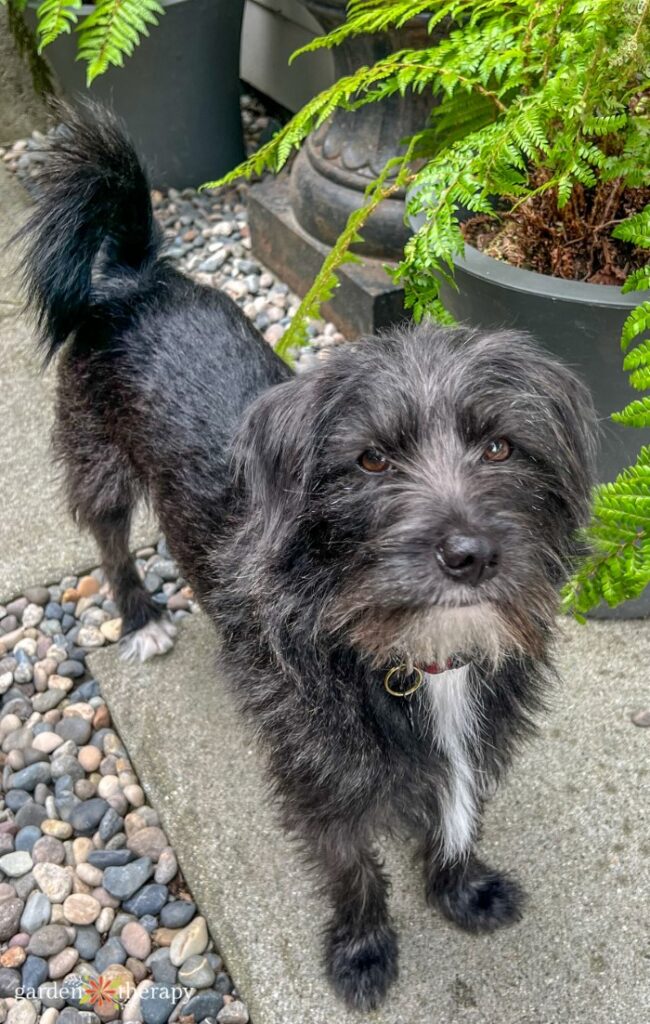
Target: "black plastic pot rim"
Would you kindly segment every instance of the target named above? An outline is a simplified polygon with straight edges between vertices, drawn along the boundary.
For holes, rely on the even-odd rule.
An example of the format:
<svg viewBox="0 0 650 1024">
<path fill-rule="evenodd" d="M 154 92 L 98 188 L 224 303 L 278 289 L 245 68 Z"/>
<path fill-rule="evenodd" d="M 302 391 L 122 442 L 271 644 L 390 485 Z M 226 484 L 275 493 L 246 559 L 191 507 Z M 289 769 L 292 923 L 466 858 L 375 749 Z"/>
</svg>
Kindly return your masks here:
<svg viewBox="0 0 650 1024">
<path fill-rule="evenodd" d="M 632 309 L 641 302 L 650 298 L 650 292 L 633 292 L 624 294 L 618 286 L 589 283 L 559 278 L 516 267 L 481 252 L 466 242 L 463 256 L 455 256 L 453 261 L 456 267 L 460 268 L 468 275 L 477 278 L 490 280 L 497 286 L 522 293 L 535 294 L 545 294 L 551 299 L 584 304 L 592 307 L 596 306 L 612 308 Z"/>
<path fill-rule="evenodd" d="M 608 308 L 631 309 L 643 301 L 650 300 L 650 291 L 640 291 L 623 294 L 619 287 L 564 279 L 513 266 L 479 251 L 475 247 L 465 243 L 463 255 L 454 256 L 453 263 L 469 276 L 492 282 L 498 287 L 526 294 L 545 295 L 550 299 Z M 421 213 L 415 216 L 408 215 L 408 223 L 415 233 L 425 222 L 425 215 Z M 407 203 L 418 191 L 412 188 L 407 194 Z M 465 216 L 472 216 L 468 210 Z"/>
</svg>

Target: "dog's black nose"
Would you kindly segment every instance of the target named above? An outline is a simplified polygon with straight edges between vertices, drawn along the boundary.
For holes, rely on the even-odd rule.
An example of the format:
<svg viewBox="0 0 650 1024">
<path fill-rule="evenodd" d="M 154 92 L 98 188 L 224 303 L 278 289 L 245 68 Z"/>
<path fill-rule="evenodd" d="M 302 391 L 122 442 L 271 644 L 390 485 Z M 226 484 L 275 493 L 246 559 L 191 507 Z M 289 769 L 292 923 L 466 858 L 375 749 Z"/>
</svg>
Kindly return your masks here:
<svg viewBox="0 0 650 1024">
<path fill-rule="evenodd" d="M 493 577 L 497 571 L 499 559 L 499 552 L 497 544 L 484 534 L 472 534 L 452 533 L 447 536 L 437 548 L 437 559 L 442 570 L 453 579 L 475 586 L 484 581 Z"/>
</svg>

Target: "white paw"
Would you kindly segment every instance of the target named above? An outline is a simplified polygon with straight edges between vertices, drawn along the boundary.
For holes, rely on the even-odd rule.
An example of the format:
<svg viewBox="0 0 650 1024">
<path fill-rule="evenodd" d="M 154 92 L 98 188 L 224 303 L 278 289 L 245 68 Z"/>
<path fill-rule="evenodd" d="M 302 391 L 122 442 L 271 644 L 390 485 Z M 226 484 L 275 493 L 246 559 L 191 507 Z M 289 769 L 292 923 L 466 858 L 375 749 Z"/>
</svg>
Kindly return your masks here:
<svg viewBox="0 0 650 1024">
<path fill-rule="evenodd" d="M 173 648 L 177 628 L 167 619 L 162 619 L 150 622 L 140 629 L 124 638 L 120 643 L 120 659 L 127 661 L 136 662 L 134 661 L 144 662 L 158 655 L 164 654 Z"/>
</svg>

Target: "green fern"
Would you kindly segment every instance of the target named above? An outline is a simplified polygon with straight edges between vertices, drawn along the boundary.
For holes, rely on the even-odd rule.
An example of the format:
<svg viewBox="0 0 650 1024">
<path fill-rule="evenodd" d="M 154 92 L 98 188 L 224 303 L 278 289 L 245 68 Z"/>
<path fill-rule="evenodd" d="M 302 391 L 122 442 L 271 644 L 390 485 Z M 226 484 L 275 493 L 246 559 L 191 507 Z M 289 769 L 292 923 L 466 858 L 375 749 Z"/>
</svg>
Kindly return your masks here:
<svg viewBox="0 0 650 1024">
<path fill-rule="evenodd" d="M 164 8 L 159 0 L 94 0 L 94 10 L 80 21 L 80 11 L 84 0 L 43 0 L 37 7 L 37 25 L 36 34 L 39 54 L 64 33 L 70 33 L 73 28 L 79 33 L 78 58 L 86 62 L 86 77 L 88 86 L 111 66 L 122 66 L 125 58 L 130 56 L 143 37 L 149 35 L 149 26 L 157 25 L 159 16 L 164 15 Z M 27 0 L 11 0 L 15 5 L 25 7 Z M 0 0 L 1 4 L 7 4 L 10 0 Z"/>
<path fill-rule="evenodd" d="M 641 449 L 635 465 L 623 471 L 614 482 L 600 486 L 595 493 L 592 522 L 586 534 L 594 552 L 581 567 L 564 591 L 563 607 L 581 619 L 591 609 L 604 600 L 611 606 L 639 596 L 650 583 L 650 445 Z M 626 354 L 622 367 L 628 372 L 631 386 L 638 390 L 650 390 L 650 337 L 643 339 Z M 650 206 L 615 227 L 615 236 L 650 250 L 650 210 Z M 628 316 L 622 331 L 621 346 L 625 352 L 633 339 L 643 333 L 650 332 L 650 301 L 643 301 Z M 640 428 L 650 427 L 650 395 L 645 395 L 611 417 L 621 425 Z M 644 267 L 629 276 L 622 291 L 644 290 L 649 284 L 648 268 Z"/>
<path fill-rule="evenodd" d="M 39 53 L 63 33 L 69 33 L 78 21 L 78 13 L 82 5 L 82 0 L 44 0 L 37 8 Z"/>
<path fill-rule="evenodd" d="M 429 91 L 437 100 L 429 123 L 415 138 L 400 163 L 413 190 L 408 213 L 423 216 L 423 225 L 408 243 L 397 270 L 388 270 L 404 286 L 406 303 L 417 319 L 430 311 L 441 316 L 437 282 L 453 275 L 453 260 L 463 249 L 460 218 L 467 209 L 491 215 L 495 196 L 513 207 L 531 195 L 531 172 L 542 169 L 546 189 L 556 189 L 560 208 L 569 203 L 576 187 L 591 188 L 599 182 L 618 180 L 630 186 L 645 185 L 650 157 L 650 0 L 622 3 L 618 0 L 483 0 L 349 0 L 346 23 L 301 50 L 299 54 L 339 44 L 348 37 L 399 27 L 415 16 L 427 17 L 431 44 L 421 50 L 401 50 L 344 77 L 306 104 L 276 136 L 243 164 L 210 187 L 270 171 L 278 173 L 304 141 L 336 109 L 355 109 L 399 93 Z M 331 296 L 332 276 L 347 256 L 342 235 L 324 274 L 310 290 L 309 309 L 317 314 L 319 301 Z M 629 342 L 645 329 L 643 310 L 628 325 Z M 648 232 L 646 222 L 622 227 L 638 236 Z M 295 339 L 305 330 L 296 325 Z"/>
<path fill-rule="evenodd" d="M 157 24 L 157 17 L 163 14 L 164 10 L 159 0 L 96 0 L 94 11 L 85 19 L 80 28 L 79 49 L 79 58 L 87 62 L 87 84 L 90 85 L 95 78 L 105 72 L 109 66 L 122 66 L 125 56 L 130 56 L 142 37 L 149 35 L 148 26 Z"/>
</svg>

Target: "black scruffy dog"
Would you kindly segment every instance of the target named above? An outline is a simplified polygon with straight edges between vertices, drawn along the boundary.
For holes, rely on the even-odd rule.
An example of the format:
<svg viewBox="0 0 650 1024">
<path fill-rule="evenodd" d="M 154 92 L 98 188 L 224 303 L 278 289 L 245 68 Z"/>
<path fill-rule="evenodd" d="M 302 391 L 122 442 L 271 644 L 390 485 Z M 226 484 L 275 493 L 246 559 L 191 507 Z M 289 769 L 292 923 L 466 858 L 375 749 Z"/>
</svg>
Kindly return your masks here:
<svg viewBox="0 0 650 1024">
<path fill-rule="evenodd" d="M 490 930 L 518 919 L 523 895 L 514 880 L 483 864 L 474 851 L 484 802 L 539 707 L 548 672 L 557 590 L 578 555 L 576 532 L 588 516 L 595 422 L 591 398 L 574 375 L 519 335 L 420 325 L 341 347 L 316 369 L 294 377 L 229 297 L 189 281 L 163 257 L 144 172 L 119 126 L 106 112 L 93 108 L 71 115 L 54 141 L 38 205 L 25 230 L 25 278 L 48 358 L 60 351 L 55 448 L 64 467 L 72 513 L 97 539 L 122 614 L 127 654 L 144 658 L 170 647 L 172 628 L 142 586 L 128 550 L 133 503 L 144 493 L 158 515 L 172 552 L 222 637 L 222 667 L 261 737 L 286 826 L 301 839 L 334 910 L 325 937 L 326 970 L 335 988 L 352 1006 L 375 1008 L 397 975 L 397 942 L 387 903 L 387 880 L 374 844 L 378 832 L 416 835 L 421 847 L 425 895 L 448 918 L 469 931 Z"/>
</svg>

